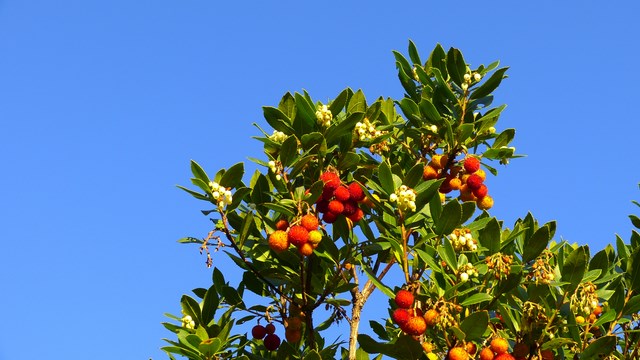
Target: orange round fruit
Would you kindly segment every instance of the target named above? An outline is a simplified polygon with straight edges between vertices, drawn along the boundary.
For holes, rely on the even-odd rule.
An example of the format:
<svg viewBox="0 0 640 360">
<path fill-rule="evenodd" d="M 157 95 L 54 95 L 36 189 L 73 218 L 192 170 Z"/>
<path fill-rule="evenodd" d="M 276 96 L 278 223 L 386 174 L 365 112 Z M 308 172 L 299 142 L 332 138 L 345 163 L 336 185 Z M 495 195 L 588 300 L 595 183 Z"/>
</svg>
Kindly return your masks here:
<svg viewBox="0 0 640 360">
<path fill-rule="evenodd" d="M 289 242 L 288 237 L 286 232 L 281 230 L 277 230 L 270 235 L 268 240 L 269 246 L 271 249 L 278 253 L 286 250 L 289 246 Z"/>
<path fill-rule="evenodd" d="M 601 315 L 603 311 L 602 307 L 599 305 L 597 305 L 593 311 L 593 315 L 594 314 L 597 316 Z"/>
<path fill-rule="evenodd" d="M 481 360 L 493 360 L 495 356 L 493 352 L 490 348 L 486 347 L 480 351 L 479 358 Z"/>
<path fill-rule="evenodd" d="M 426 330 L 426 323 L 423 317 L 421 316 L 414 316 L 410 317 L 406 325 L 405 326 L 405 330 L 408 334 L 416 336 L 423 335 Z"/>
<path fill-rule="evenodd" d="M 302 332 L 298 329 L 296 330 L 288 328 L 285 331 L 285 337 L 288 343 L 294 344 L 298 343 L 301 340 L 302 336 Z"/>
<path fill-rule="evenodd" d="M 500 354 L 495 357 L 494 360 L 516 360 L 514 356 L 508 353 L 502 353 L 504 354 Z"/>
<path fill-rule="evenodd" d="M 300 223 L 307 231 L 311 231 L 316 230 L 318 229 L 319 223 L 317 217 L 313 215 L 309 214 L 302 216 Z"/>
<path fill-rule="evenodd" d="M 436 179 L 438 176 L 437 170 L 433 167 L 429 165 L 428 165 L 424 167 L 423 172 L 423 180 L 429 180 Z"/>
<path fill-rule="evenodd" d="M 448 359 L 451 360 L 469 360 L 469 355 L 465 349 L 461 347 L 455 347 L 451 349 L 450 349 L 448 353 Z"/>
<path fill-rule="evenodd" d="M 475 343 L 471 342 L 467 342 L 465 346 L 467 353 L 472 356 L 477 352 L 477 347 Z"/>
<path fill-rule="evenodd" d="M 438 320 L 439 312 L 434 309 L 430 309 L 426 311 L 424 315 L 425 321 L 428 326 L 433 326 L 437 324 Z"/>
<path fill-rule="evenodd" d="M 299 253 L 304 256 L 310 256 L 313 252 L 314 249 L 312 244 L 308 243 L 304 243 L 299 247 L 298 248 Z"/>
<path fill-rule="evenodd" d="M 461 188 L 462 184 L 461 180 L 458 178 L 454 178 L 449 181 L 449 185 L 452 190 L 458 190 Z"/>
<path fill-rule="evenodd" d="M 499 355 L 499 354 L 503 354 L 507 352 L 509 347 L 509 344 L 507 340 L 501 337 L 497 337 L 492 340 L 490 344 L 490 347 L 492 351 Z"/>
</svg>

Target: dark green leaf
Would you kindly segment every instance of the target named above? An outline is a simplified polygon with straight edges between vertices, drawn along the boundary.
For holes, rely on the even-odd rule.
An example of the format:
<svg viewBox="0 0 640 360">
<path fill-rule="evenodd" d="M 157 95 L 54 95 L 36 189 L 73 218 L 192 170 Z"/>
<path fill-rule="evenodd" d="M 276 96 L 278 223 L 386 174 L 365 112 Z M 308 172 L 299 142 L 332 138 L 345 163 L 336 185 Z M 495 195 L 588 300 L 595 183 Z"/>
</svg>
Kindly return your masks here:
<svg viewBox="0 0 640 360">
<path fill-rule="evenodd" d="M 232 166 L 225 172 L 220 180 L 220 185 L 226 188 L 234 188 L 238 186 L 241 182 L 244 174 L 244 163 L 240 162 Z"/>
<path fill-rule="evenodd" d="M 419 105 L 420 114 L 429 120 L 433 124 L 439 125 L 442 121 L 439 112 L 430 100 L 425 98 L 422 98 Z"/>
<path fill-rule="evenodd" d="M 284 133 L 289 134 L 293 133 L 293 129 L 291 126 L 291 120 L 280 110 L 276 108 L 270 107 L 263 107 L 263 113 L 264 117 L 267 122 L 273 129 Z"/>
<path fill-rule="evenodd" d="M 463 77 L 466 72 L 466 64 L 461 52 L 457 49 L 451 47 L 446 58 L 447 65 L 447 69 L 451 78 L 456 84 L 461 85 L 464 81 Z"/>
<path fill-rule="evenodd" d="M 202 316 L 203 324 L 206 325 L 214 319 L 216 311 L 219 305 L 219 298 L 216 290 L 216 286 L 212 285 L 207 291 L 204 297 L 203 304 L 202 312 Z"/>
<path fill-rule="evenodd" d="M 627 271 L 629 274 L 631 279 L 629 283 L 630 290 L 637 292 L 640 290 L 640 248 L 636 248 L 630 256 L 627 262 Z"/>
<path fill-rule="evenodd" d="M 283 119 L 287 121 L 287 125 L 291 125 L 291 119 L 295 118 L 296 112 L 296 107 L 295 100 L 291 94 L 291 93 L 287 92 L 282 98 L 278 106 L 278 108 L 286 117 Z M 288 135 L 292 134 L 284 132 Z"/>
<path fill-rule="evenodd" d="M 427 62 L 427 68 L 434 67 L 439 70 L 441 74 L 446 75 L 446 54 L 444 50 L 440 44 L 437 44 L 433 51 L 431 53 Z"/>
<path fill-rule="evenodd" d="M 391 170 L 388 164 L 384 161 L 379 164 L 378 170 L 378 176 L 380 185 L 387 195 L 389 195 L 395 192 L 395 188 L 392 175 Z"/>
<path fill-rule="evenodd" d="M 208 184 L 210 181 L 208 176 L 204 170 L 198 163 L 193 160 L 191 160 L 191 170 L 195 178 L 200 180 L 206 184 Z"/>
<path fill-rule="evenodd" d="M 569 283 L 565 287 L 565 292 L 572 293 L 582 280 L 587 266 L 587 261 L 588 247 L 585 245 L 574 250 L 569 254 L 564 263 L 562 270 L 562 276 L 561 281 Z"/>
<path fill-rule="evenodd" d="M 523 262 L 528 262 L 538 257 L 544 250 L 553 236 L 555 231 L 556 225 L 555 221 L 552 221 L 539 228 L 530 238 L 524 240 L 523 258 Z"/>
<path fill-rule="evenodd" d="M 489 320 L 489 316 L 487 311 L 476 311 L 468 316 L 462 321 L 460 325 L 460 329 L 464 332 L 466 336 L 466 340 L 477 340 L 481 339 L 488 326 Z"/>
<path fill-rule="evenodd" d="M 505 129 L 502 133 L 501 132 L 495 140 L 492 146 L 492 149 L 499 150 L 502 146 L 506 146 L 512 141 L 515 136 L 515 129 Z"/>
<path fill-rule="evenodd" d="M 366 99 L 364 93 L 360 89 L 354 93 L 352 97 L 349 100 L 347 107 L 347 114 L 358 113 L 365 113 L 367 108 Z"/>
<path fill-rule="evenodd" d="M 478 99 L 486 96 L 490 94 L 498 87 L 505 76 L 505 72 L 509 69 L 507 67 L 499 69 L 495 72 L 481 85 L 477 89 L 471 93 L 470 99 Z"/>
<path fill-rule="evenodd" d="M 315 127 L 317 121 L 315 113 L 316 111 L 312 104 L 310 104 L 306 98 L 299 93 L 295 93 L 294 97 L 296 105 L 296 116 L 293 122 L 293 128 L 295 133 L 298 137 L 302 137 L 303 135 L 314 131 Z"/>
<path fill-rule="evenodd" d="M 299 155 L 297 144 L 297 138 L 292 135 L 287 138 L 282 144 L 280 152 L 280 160 L 283 166 L 287 167 L 293 163 Z"/>
<path fill-rule="evenodd" d="M 487 301 L 491 301 L 494 297 L 492 295 L 485 293 L 479 293 L 472 295 L 460 303 L 464 307 L 476 304 Z"/>
<path fill-rule="evenodd" d="M 453 230 L 461 224 L 462 218 L 462 208 L 459 202 L 455 199 L 450 201 L 444 206 L 443 210 L 438 219 L 436 223 L 436 228 L 435 230 L 438 235 L 446 235 L 450 234 Z"/>
<path fill-rule="evenodd" d="M 608 355 L 612 353 L 615 349 L 617 338 L 615 335 L 608 335 L 597 339 L 590 344 L 580 355 L 580 359 L 592 359 L 603 358 Z"/>
<path fill-rule="evenodd" d="M 632 223 L 636 228 L 640 229 L 640 218 L 638 216 L 634 215 L 629 215 L 629 217 Z"/>
<path fill-rule="evenodd" d="M 242 298 L 239 294 L 237 290 L 230 286 L 224 286 L 222 290 L 222 293 L 224 297 L 225 303 L 230 304 L 228 305 L 236 306 L 240 308 L 245 308 Z"/>
<path fill-rule="evenodd" d="M 415 188 L 422 180 L 424 165 L 423 163 L 418 163 L 409 170 L 404 179 L 403 184 L 410 188 Z"/>
<path fill-rule="evenodd" d="M 443 245 L 437 248 L 437 252 L 440 256 L 451 269 L 456 270 L 458 267 L 457 259 L 454 248 L 448 238 L 444 238 Z"/>
<path fill-rule="evenodd" d="M 413 41 L 409 40 L 409 45 L 408 49 L 410 58 L 413 63 L 419 66 L 423 65 L 422 64 L 416 47 Z"/>
<path fill-rule="evenodd" d="M 361 121 L 365 114 L 360 112 L 356 112 L 351 114 L 345 119 L 336 125 L 330 127 L 326 132 L 325 136 L 328 146 L 332 146 L 337 144 L 347 136 L 345 135 L 351 136 L 352 133 L 357 123 Z M 349 140 L 349 146 L 351 143 Z"/>
<path fill-rule="evenodd" d="M 346 104 L 348 97 L 348 96 L 351 91 L 352 90 L 347 88 L 340 93 L 330 104 L 328 108 L 330 110 L 334 117 L 338 115 L 342 110 Z"/>
</svg>

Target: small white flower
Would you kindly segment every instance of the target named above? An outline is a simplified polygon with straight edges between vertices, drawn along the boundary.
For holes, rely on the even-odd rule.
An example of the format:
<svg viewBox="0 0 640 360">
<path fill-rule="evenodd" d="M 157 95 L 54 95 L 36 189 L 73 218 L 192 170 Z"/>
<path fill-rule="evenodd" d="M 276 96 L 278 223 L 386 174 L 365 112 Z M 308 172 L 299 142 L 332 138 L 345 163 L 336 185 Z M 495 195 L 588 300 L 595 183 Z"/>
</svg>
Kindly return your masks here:
<svg viewBox="0 0 640 360">
<path fill-rule="evenodd" d="M 276 180 L 280 181 L 282 178 L 280 174 L 277 174 L 276 176 Z"/>
<path fill-rule="evenodd" d="M 471 80 L 471 75 L 467 73 L 465 75 L 464 73 L 464 77 L 463 75 L 465 81 L 468 82 Z"/>
<path fill-rule="evenodd" d="M 395 194 L 391 194 L 389 198 L 390 202 L 396 202 L 398 200 L 398 196 L 394 193 Z"/>
<path fill-rule="evenodd" d="M 220 196 L 220 193 L 218 191 L 214 191 L 212 194 L 213 198 L 217 200 Z"/>
<path fill-rule="evenodd" d="M 439 128 L 435 125 L 431 125 L 430 128 L 431 131 L 435 133 L 437 133 L 438 129 Z"/>
<path fill-rule="evenodd" d="M 468 88 L 468 84 L 467 83 L 463 83 L 461 86 L 461 87 L 465 92 Z"/>
<path fill-rule="evenodd" d="M 469 275 L 465 272 L 460 274 L 460 279 L 462 283 L 463 281 L 463 283 L 468 281 L 469 279 Z"/>
<path fill-rule="evenodd" d="M 474 73 L 473 78 L 474 76 L 474 79 L 476 82 L 481 80 L 482 76 L 478 73 Z"/>
</svg>

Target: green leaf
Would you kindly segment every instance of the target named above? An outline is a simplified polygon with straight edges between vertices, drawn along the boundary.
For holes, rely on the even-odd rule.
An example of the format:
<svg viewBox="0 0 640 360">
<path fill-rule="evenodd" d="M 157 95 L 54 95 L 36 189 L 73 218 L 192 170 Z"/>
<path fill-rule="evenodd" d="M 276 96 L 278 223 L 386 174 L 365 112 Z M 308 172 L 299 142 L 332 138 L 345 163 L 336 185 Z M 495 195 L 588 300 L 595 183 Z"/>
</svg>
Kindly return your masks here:
<svg viewBox="0 0 640 360">
<path fill-rule="evenodd" d="M 398 103 L 403 113 L 408 121 L 416 127 L 420 127 L 424 124 L 421 116 L 420 109 L 416 103 L 412 99 L 408 98 L 404 98 Z"/>
<path fill-rule="evenodd" d="M 640 248 L 636 248 L 630 256 L 627 262 L 627 271 L 630 276 L 629 289 L 637 293 L 640 288 Z"/>
<path fill-rule="evenodd" d="M 586 245 L 577 248 L 571 252 L 565 260 L 562 270 L 562 276 L 561 280 L 568 283 L 565 287 L 565 292 L 571 293 L 575 290 L 582 280 L 587 267 L 587 260 L 588 248 Z"/>
<path fill-rule="evenodd" d="M 612 321 L 616 319 L 617 315 L 617 311 L 613 309 L 609 309 L 609 310 L 601 315 L 593 325 L 593 327 L 598 327 L 604 324 Z"/>
<path fill-rule="evenodd" d="M 376 276 L 368 266 L 362 266 L 362 268 L 365 272 L 368 277 L 377 288 L 381 290 L 382 294 L 383 293 L 390 298 L 394 298 L 395 296 L 393 290 L 378 280 Z"/>
<path fill-rule="evenodd" d="M 495 140 L 492 146 L 492 149 L 496 150 L 500 150 L 501 146 L 506 146 L 512 141 L 515 136 L 515 129 L 506 129 L 501 133 L 498 136 Z"/>
<path fill-rule="evenodd" d="M 297 138 L 292 135 L 287 138 L 282 144 L 280 151 L 280 160 L 283 166 L 287 167 L 293 163 L 299 155 L 297 144 Z"/>
<path fill-rule="evenodd" d="M 483 338 L 483 335 L 487 328 L 489 323 L 489 316 L 487 311 L 476 311 L 464 319 L 460 324 L 460 328 L 465 334 L 467 340 L 477 340 Z"/>
<path fill-rule="evenodd" d="M 590 344 L 580 355 L 580 359 L 592 359 L 603 358 L 611 353 L 615 350 L 617 339 L 616 335 L 608 335 L 597 339 Z"/>
<path fill-rule="evenodd" d="M 238 186 L 242 182 L 242 178 L 244 175 L 244 165 L 243 161 L 233 165 L 223 174 L 219 184 L 226 188 L 234 188 Z"/>
<path fill-rule="evenodd" d="M 378 170 L 378 176 L 381 187 L 385 192 L 387 196 L 395 192 L 395 188 L 392 174 L 391 170 L 388 164 L 384 161 L 379 164 Z"/>
<path fill-rule="evenodd" d="M 270 107 L 263 107 L 263 115 L 268 124 L 275 130 L 288 134 L 293 133 L 293 129 L 291 126 L 291 120 L 280 110 L 276 108 Z"/>
<path fill-rule="evenodd" d="M 556 224 L 555 221 L 552 221 L 539 228 L 530 238 L 524 240 L 523 258 L 523 262 L 528 262 L 538 257 L 544 250 L 553 236 L 556 228 Z"/>
<path fill-rule="evenodd" d="M 240 248 L 242 248 L 250 232 L 253 227 L 254 218 L 253 216 L 253 212 L 248 212 L 243 219 L 243 221 L 240 233 L 237 239 L 237 243 L 238 243 Z"/>
<path fill-rule="evenodd" d="M 306 134 L 301 137 L 301 141 L 302 147 L 304 151 L 308 151 L 312 153 L 323 153 L 327 151 L 327 145 L 326 141 L 324 137 L 321 133 L 317 132 Z"/>
<path fill-rule="evenodd" d="M 245 308 L 244 303 L 241 296 L 239 294 L 237 290 L 230 286 L 224 286 L 222 290 L 222 293 L 224 297 L 225 302 L 230 305 L 234 306 L 238 306 L 240 308 Z"/>
<path fill-rule="evenodd" d="M 459 202 L 455 199 L 448 202 L 443 208 L 443 210 L 438 219 L 436 223 L 436 227 L 435 232 L 439 235 L 446 235 L 450 234 L 453 230 L 461 224 L 462 216 L 462 208 Z"/>
<path fill-rule="evenodd" d="M 478 99 L 486 96 L 490 94 L 498 87 L 505 76 L 505 72 L 508 70 L 508 66 L 503 68 L 499 69 L 495 72 L 481 85 L 477 89 L 471 93 L 470 99 Z"/>
<path fill-rule="evenodd" d="M 197 301 L 189 296 L 183 295 L 181 298 L 181 307 L 185 314 L 190 316 L 198 323 L 202 324 L 202 320 L 201 311 L 200 307 Z"/>
<path fill-rule="evenodd" d="M 212 285 L 207 291 L 204 298 L 203 302 L 202 313 L 202 320 L 204 325 L 210 324 L 208 323 L 213 320 L 216 312 L 219 305 L 219 298 L 216 290 L 216 286 Z"/>
<path fill-rule="evenodd" d="M 287 121 L 287 125 L 291 124 L 291 119 L 295 118 L 296 112 L 296 107 L 295 100 L 291 94 L 291 93 L 287 92 L 282 98 L 277 108 L 287 117 L 283 119 Z M 288 135 L 291 133 L 285 133 Z"/>
<path fill-rule="evenodd" d="M 302 137 L 303 135 L 314 131 L 315 127 L 317 121 L 315 113 L 316 111 L 312 104 L 309 103 L 305 97 L 298 93 L 295 93 L 294 98 L 295 98 L 296 110 L 297 111 L 296 116 L 293 122 L 293 128 L 295 133 L 298 137 Z"/>
<path fill-rule="evenodd" d="M 413 63 L 419 66 L 422 64 L 416 47 L 413 41 L 409 40 L 409 44 L 408 49 L 410 58 Z"/>
<path fill-rule="evenodd" d="M 419 105 L 420 114 L 426 118 L 432 123 L 437 125 L 441 124 L 442 120 L 440 114 L 436 108 L 430 100 L 425 98 L 422 98 Z"/>
<path fill-rule="evenodd" d="M 342 110 L 346 104 L 347 100 L 351 91 L 351 89 L 347 88 L 342 91 L 330 104 L 328 108 L 330 110 L 334 117 L 338 115 Z"/>
<path fill-rule="evenodd" d="M 212 338 L 201 342 L 198 347 L 199 351 L 204 354 L 208 356 L 211 356 L 215 354 L 221 349 L 222 345 L 222 340 L 218 338 Z"/>
<path fill-rule="evenodd" d="M 424 165 L 423 163 L 418 163 L 409 170 L 406 175 L 404 179 L 403 184 L 410 188 L 415 188 L 422 180 Z"/>
<path fill-rule="evenodd" d="M 433 51 L 431 53 L 427 62 L 427 68 L 433 67 L 439 69 L 440 73 L 445 74 L 447 70 L 446 67 L 446 54 L 444 50 L 440 44 L 437 44 Z"/>
<path fill-rule="evenodd" d="M 451 47 L 446 58 L 447 65 L 447 69 L 451 78 L 456 84 L 461 85 L 464 81 L 463 77 L 466 72 L 466 64 L 461 52 L 457 49 Z"/>
<path fill-rule="evenodd" d="M 443 245 L 438 247 L 437 251 L 440 256 L 451 269 L 456 270 L 458 267 L 457 259 L 454 248 L 448 238 L 443 238 Z"/>
<path fill-rule="evenodd" d="M 201 200 L 210 201 L 210 199 L 203 194 L 199 193 L 184 187 L 179 185 L 176 185 L 178 188 L 188 193 L 197 199 Z"/>
<path fill-rule="evenodd" d="M 336 125 L 330 127 L 326 132 L 325 136 L 328 146 L 332 146 L 338 144 L 346 135 L 350 136 L 354 129 L 357 123 L 361 121 L 365 114 L 361 112 L 356 112 L 350 114 L 346 119 Z"/>
<path fill-rule="evenodd" d="M 210 181 L 208 176 L 204 170 L 198 163 L 193 160 L 191 160 L 191 170 L 195 178 L 200 180 L 206 184 L 208 184 Z"/>
<path fill-rule="evenodd" d="M 638 216 L 634 215 L 629 215 L 629 217 L 632 223 L 635 227 L 640 229 L 640 218 Z"/>
<path fill-rule="evenodd" d="M 476 304 L 487 301 L 491 301 L 494 297 L 492 295 L 485 293 L 478 293 L 473 295 L 472 295 L 460 303 L 460 305 L 464 307 Z"/>
<path fill-rule="evenodd" d="M 367 108 L 366 99 L 364 93 L 360 89 L 354 93 L 349 100 L 347 107 L 347 114 L 356 113 L 365 113 Z"/>
</svg>

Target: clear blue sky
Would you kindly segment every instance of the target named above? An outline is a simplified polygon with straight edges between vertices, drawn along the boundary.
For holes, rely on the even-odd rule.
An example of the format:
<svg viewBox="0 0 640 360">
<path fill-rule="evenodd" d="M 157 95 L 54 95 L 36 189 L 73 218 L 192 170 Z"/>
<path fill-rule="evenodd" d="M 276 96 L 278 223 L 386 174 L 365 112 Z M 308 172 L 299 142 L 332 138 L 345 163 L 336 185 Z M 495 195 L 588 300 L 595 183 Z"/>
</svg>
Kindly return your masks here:
<svg viewBox="0 0 640 360">
<path fill-rule="evenodd" d="M 202 205 L 173 186 L 190 182 L 189 159 L 195 159 L 212 172 L 261 153 L 259 144 L 249 138 L 257 133 L 251 122 L 263 123 L 260 106 L 276 104 L 284 92 L 307 89 L 315 99 L 331 99 L 345 87 L 362 88 L 371 100 L 380 95 L 402 96 L 390 50 L 405 51 L 409 37 L 414 40 L 425 57 L 436 42 L 460 48 L 470 63 L 487 63 L 497 59 L 512 68 L 495 101 L 509 104 L 499 128 L 516 127 L 516 150 L 529 156 L 515 161 L 487 182 L 497 203 L 492 213 L 510 224 L 531 210 L 541 221 L 559 220 L 557 237 L 601 248 L 618 232 L 627 240 L 631 227 L 627 215 L 635 210 L 629 200 L 640 199 L 637 148 L 640 123 L 637 109 L 639 2 L 622 0 L 605 7 L 582 1 L 418 2 L 396 5 L 392 2 L 260 2 L 174 1 L 0 0 L 0 287 L 0 307 L 3 324 L 0 328 L 0 359 L 162 359 L 163 312 L 177 312 L 180 294 L 210 283 L 210 273 L 195 246 L 179 245 L 174 241 L 183 236 L 205 236 L 210 222 L 198 212 Z M 226 264 L 221 253 L 213 262 Z"/>
</svg>

